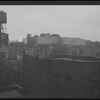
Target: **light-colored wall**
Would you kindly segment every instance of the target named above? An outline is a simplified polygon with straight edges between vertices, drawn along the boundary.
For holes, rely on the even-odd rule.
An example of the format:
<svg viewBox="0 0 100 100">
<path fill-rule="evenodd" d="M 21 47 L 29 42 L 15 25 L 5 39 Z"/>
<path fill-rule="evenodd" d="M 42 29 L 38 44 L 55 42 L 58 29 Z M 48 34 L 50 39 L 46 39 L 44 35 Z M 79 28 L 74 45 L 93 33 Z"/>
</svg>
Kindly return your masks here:
<svg viewBox="0 0 100 100">
<path fill-rule="evenodd" d="M 58 40 L 58 37 L 47 36 L 41 37 L 41 36 L 37 38 L 37 44 L 57 44 Z"/>
<path fill-rule="evenodd" d="M 65 37 L 61 39 L 63 39 L 63 44 L 67 44 L 71 46 L 76 45 L 86 45 L 86 41 L 84 39 L 76 38 L 69 38 Z"/>
</svg>

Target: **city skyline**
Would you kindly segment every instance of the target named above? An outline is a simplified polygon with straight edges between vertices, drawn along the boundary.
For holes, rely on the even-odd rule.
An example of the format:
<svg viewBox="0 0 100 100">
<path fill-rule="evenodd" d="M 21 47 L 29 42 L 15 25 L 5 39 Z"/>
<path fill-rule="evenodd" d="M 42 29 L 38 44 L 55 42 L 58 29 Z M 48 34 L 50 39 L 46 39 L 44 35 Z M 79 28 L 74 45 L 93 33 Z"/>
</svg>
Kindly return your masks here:
<svg viewBox="0 0 100 100">
<path fill-rule="evenodd" d="M 96 5 L 96 6 L 87 5 L 89 6 L 81 5 L 72 5 L 74 6 L 68 5 L 33 5 L 27 6 L 23 5 L 19 6 L 7 6 L 1 5 L 0 8 L 0 10 L 2 10 L 7 13 L 7 32 L 9 35 L 9 39 L 12 40 L 22 40 L 22 38 L 25 38 L 27 34 L 38 35 L 42 34 L 40 33 L 45 33 L 58 34 L 63 37 L 73 37 L 73 38 L 77 37 L 93 41 L 100 41 L 99 39 L 100 37 L 99 32 L 100 34 L 100 13 L 99 15 L 100 6 Z"/>
</svg>

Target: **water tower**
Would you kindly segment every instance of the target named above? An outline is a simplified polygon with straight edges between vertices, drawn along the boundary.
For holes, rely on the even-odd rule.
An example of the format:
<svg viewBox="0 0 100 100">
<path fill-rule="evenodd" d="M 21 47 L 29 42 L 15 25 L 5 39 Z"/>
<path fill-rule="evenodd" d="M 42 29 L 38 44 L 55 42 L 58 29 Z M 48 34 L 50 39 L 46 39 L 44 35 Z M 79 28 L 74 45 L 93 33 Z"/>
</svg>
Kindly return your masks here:
<svg viewBox="0 0 100 100">
<path fill-rule="evenodd" d="M 0 47 L 4 46 L 8 46 L 8 37 L 6 25 L 7 21 L 7 13 L 1 10 L 0 13 Z"/>
<path fill-rule="evenodd" d="M 5 11 L 0 11 L 0 35 L 2 33 L 6 33 L 6 29 L 7 17 L 7 13 L 3 12 Z"/>
</svg>

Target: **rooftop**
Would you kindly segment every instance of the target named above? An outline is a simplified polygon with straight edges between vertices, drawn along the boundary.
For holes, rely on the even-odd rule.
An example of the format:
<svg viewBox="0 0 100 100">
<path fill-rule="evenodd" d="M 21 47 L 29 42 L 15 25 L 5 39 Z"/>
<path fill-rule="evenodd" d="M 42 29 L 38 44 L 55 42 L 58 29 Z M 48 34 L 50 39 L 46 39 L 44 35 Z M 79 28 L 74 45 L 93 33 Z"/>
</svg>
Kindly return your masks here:
<svg viewBox="0 0 100 100">
<path fill-rule="evenodd" d="M 48 59 L 53 60 L 65 60 L 70 61 L 83 62 L 100 62 L 100 58 L 96 57 L 84 56 L 78 56 L 64 55 L 54 55 L 56 56 L 52 56 Z"/>
<path fill-rule="evenodd" d="M 88 60 L 82 60 L 80 59 L 81 60 L 77 59 L 63 58 L 49 58 L 49 60 L 63 60 L 70 61 L 83 62 L 100 62 L 100 60 L 94 60 L 96 61 Z"/>
<path fill-rule="evenodd" d="M 1 87 L 0 90 L 0 99 L 3 99 L 1 98 L 6 99 L 11 99 L 9 98 L 13 99 L 12 98 L 16 99 L 20 98 L 18 99 L 25 98 L 30 98 L 28 97 L 30 96 L 26 95 L 25 94 L 22 90 L 22 88 L 16 85 L 10 85 L 12 86 Z"/>
</svg>

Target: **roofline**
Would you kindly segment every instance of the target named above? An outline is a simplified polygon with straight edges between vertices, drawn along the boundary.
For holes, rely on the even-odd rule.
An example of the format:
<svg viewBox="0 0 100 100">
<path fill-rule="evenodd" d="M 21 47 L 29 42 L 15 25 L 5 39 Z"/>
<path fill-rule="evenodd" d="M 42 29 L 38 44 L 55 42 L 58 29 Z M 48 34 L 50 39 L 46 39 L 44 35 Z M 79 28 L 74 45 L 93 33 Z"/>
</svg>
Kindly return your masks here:
<svg viewBox="0 0 100 100">
<path fill-rule="evenodd" d="M 91 61 L 87 60 L 81 60 L 75 59 L 63 58 L 48 58 L 48 60 L 62 60 L 67 61 L 80 62 L 100 62 L 100 60 L 94 60 L 96 61 L 89 60 Z"/>
</svg>

